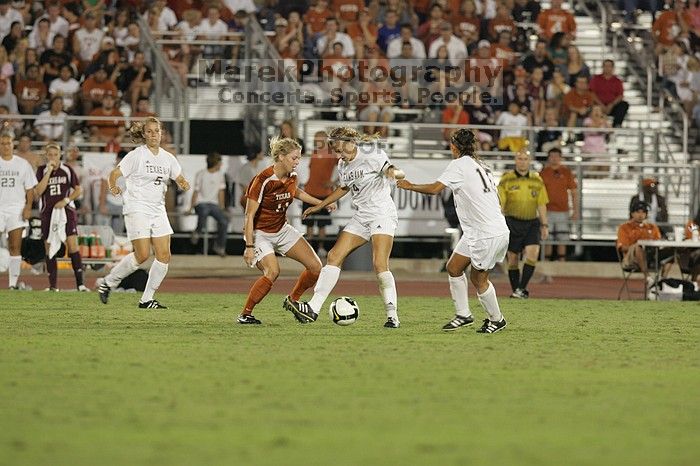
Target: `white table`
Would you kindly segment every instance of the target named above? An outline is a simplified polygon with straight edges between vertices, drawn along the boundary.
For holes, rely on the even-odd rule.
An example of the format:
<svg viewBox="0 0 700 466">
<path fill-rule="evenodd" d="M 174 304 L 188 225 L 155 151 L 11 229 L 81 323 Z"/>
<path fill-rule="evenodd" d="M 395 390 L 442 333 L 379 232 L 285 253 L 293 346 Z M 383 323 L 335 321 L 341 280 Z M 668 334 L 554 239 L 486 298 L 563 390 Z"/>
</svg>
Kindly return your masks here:
<svg viewBox="0 0 700 466">
<path fill-rule="evenodd" d="M 680 249 L 696 249 L 700 248 L 700 241 L 685 240 L 683 241 L 655 240 L 640 240 L 635 244 L 639 244 L 643 249 L 650 248 L 654 249 L 655 264 L 656 266 L 655 283 L 658 283 L 661 269 L 658 265 L 659 251 L 661 249 L 670 248 L 674 250 L 674 254 L 677 259 L 677 251 Z M 645 299 L 648 299 L 648 294 L 647 283 L 645 279 Z M 658 298 L 658 292 L 657 294 L 657 300 Z"/>
</svg>

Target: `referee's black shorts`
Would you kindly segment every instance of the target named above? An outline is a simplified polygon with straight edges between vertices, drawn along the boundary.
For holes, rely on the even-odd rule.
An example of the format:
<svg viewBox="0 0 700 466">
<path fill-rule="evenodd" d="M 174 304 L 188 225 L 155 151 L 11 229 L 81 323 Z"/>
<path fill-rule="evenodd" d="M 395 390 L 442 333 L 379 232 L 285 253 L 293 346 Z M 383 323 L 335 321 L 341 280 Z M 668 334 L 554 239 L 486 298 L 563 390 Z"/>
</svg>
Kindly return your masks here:
<svg viewBox="0 0 700 466">
<path fill-rule="evenodd" d="M 323 227 L 331 225 L 332 221 L 331 220 L 330 213 L 325 208 L 301 221 L 304 226 L 312 226 Z M 314 206 L 307 203 L 303 203 L 302 212 L 309 208 Z"/>
<path fill-rule="evenodd" d="M 507 225 L 510 230 L 510 237 L 508 251 L 519 253 L 528 245 L 540 245 L 540 222 L 538 218 L 531 220 L 522 220 L 511 217 L 506 217 L 506 221 Z"/>
</svg>

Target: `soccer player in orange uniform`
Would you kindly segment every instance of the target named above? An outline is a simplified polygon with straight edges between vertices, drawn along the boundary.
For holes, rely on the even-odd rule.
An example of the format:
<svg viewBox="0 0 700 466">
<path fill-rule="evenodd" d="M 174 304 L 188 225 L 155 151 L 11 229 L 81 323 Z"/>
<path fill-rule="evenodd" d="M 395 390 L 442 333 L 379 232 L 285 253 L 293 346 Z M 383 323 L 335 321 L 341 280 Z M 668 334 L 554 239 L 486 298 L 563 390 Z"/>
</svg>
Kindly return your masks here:
<svg viewBox="0 0 700 466">
<path fill-rule="evenodd" d="M 298 300 L 307 289 L 315 285 L 322 266 L 320 259 L 298 230 L 287 223 L 286 213 L 289 206 L 295 198 L 312 205 L 321 204 L 320 200 L 297 188 L 297 176 L 295 170 L 301 159 L 301 147 L 295 140 L 287 138 L 273 138 L 270 143 L 270 153 L 275 163 L 261 172 L 251 181 L 246 194 L 247 200 L 244 227 L 245 250 L 244 259 L 247 265 L 251 267 L 257 266 L 264 274 L 251 287 L 243 310 L 237 320 L 239 324 L 262 324 L 252 313 L 254 308 L 269 292 L 280 271 L 276 253 L 289 257 L 301 263 L 306 268 L 299 277 L 290 295 L 291 299 Z M 326 207 L 330 210 L 335 210 L 336 204 Z"/>
</svg>

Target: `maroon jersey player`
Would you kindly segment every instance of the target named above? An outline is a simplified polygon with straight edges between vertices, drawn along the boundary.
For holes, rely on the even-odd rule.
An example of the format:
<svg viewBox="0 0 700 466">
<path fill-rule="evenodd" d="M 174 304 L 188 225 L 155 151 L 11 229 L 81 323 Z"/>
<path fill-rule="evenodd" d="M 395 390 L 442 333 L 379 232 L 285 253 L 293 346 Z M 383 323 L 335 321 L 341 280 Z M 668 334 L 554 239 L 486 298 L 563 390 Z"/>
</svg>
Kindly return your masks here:
<svg viewBox="0 0 700 466">
<path fill-rule="evenodd" d="M 82 291 L 90 291 L 83 283 L 83 273 L 82 262 L 77 243 L 77 214 L 74 201 L 82 192 L 77 176 L 71 167 L 61 162 L 61 150 L 59 145 L 55 143 L 50 143 L 45 147 L 46 164 L 39 167 L 37 171 L 37 178 L 39 182 L 35 189 L 41 206 L 42 238 L 45 242 L 46 252 L 46 262 L 50 285 L 49 290 L 58 292 L 57 283 L 57 266 L 55 254 L 60 246 L 59 242 L 65 242 L 75 275 L 77 290 Z M 64 209 L 66 214 L 65 229 L 65 239 L 57 233 L 52 234 L 52 216 L 58 215 L 57 209 Z"/>
</svg>

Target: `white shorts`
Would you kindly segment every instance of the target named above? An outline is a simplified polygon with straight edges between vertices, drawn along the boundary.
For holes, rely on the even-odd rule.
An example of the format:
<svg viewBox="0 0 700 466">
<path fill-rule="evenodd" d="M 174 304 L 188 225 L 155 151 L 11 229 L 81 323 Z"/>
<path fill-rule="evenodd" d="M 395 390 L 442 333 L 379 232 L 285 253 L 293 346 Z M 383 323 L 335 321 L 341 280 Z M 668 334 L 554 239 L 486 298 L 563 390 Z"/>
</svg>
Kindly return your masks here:
<svg viewBox="0 0 700 466">
<path fill-rule="evenodd" d="M 560 212 L 548 211 L 547 215 L 549 227 L 549 232 L 551 239 L 560 240 L 568 240 L 570 232 L 570 217 L 568 212 Z"/>
<path fill-rule="evenodd" d="M 499 236 L 481 239 L 468 239 L 463 235 L 454 250 L 455 253 L 470 258 L 473 267 L 478 270 L 487 271 L 493 269 L 497 263 L 502 262 L 505 258 L 509 243 L 509 232 Z"/>
<path fill-rule="evenodd" d="M 138 239 L 167 236 L 174 234 L 168 219 L 167 214 L 163 213 L 159 215 L 151 215 L 138 212 L 123 215 L 128 239 L 131 241 Z"/>
<path fill-rule="evenodd" d="M 22 209 L 12 212 L 0 212 L 0 234 L 9 232 L 20 228 L 24 228 L 28 226 L 28 222 L 22 218 Z"/>
<path fill-rule="evenodd" d="M 398 226 L 398 219 L 395 217 L 387 217 L 370 220 L 361 220 L 355 215 L 344 228 L 343 231 L 359 236 L 368 241 L 374 234 L 382 234 L 389 235 L 393 237 Z"/>
<path fill-rule="evenodd" d="M 284 256 L 299 240 L 304 238 L 301 233 L 289 224 L 285 224 L 277 233 L 269 233 L 258 230 L 254 230 L 255 260 L 256 263 L 269 254 L 277 253 Z"/>
</svg>

